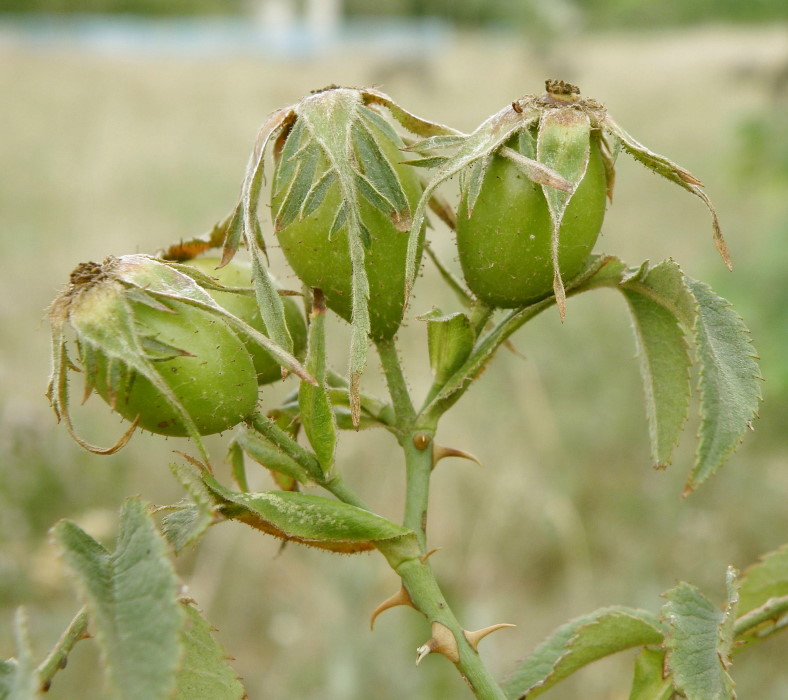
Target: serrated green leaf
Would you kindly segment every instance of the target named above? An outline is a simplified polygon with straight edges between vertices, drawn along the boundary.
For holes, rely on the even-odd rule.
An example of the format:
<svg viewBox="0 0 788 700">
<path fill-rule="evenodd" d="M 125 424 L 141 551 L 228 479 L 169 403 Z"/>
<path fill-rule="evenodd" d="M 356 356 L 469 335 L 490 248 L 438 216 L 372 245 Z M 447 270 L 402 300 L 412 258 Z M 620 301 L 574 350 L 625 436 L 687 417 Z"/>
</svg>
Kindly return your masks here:
<svg viewBox="0 0 788 700">
<path fill-rule="evenodd" d="M 665 652 L 658 649 L 644 648 L 636 658 L 633 682 L 628 700 L 670 700 L 673 695 L 674 689 L 670 676 L 664 677 Z"/>
<path fill-rule="evenodd" d="M 184 650 L 184 656 L 176 676 L 176 689 L 175 700 L 243 700 L 247 695 L 237 675 L 226 662 L 227 654 L 213 637 L 211 626 L 194 606 L 186 602 L 181 602 L 185 615 L 185 625 L 181 632 L 181 640 Z"/>
<path fill-rule="evenodd" d="M 72 522 L 61 521 L 53 529 L 53 534 L 87 601 L 96 636 L 103 654 L 110 679 L 117 696 L 124 699 L 153 700 L 167 698 L 173 690 L 181 649 L 179 638 L 183 618 L 178 599 L 178 583 L 168 557 L 166 544 L 157 531 L 143 503 L 137 499 L 128 499 L 123 504 L 117 545 L 114 552 L 110 552 Z"/>
<path fill-rule="evenodd" d="M 701 422 L 696 461 L 684 492 L 690 492 L 716 472 L 719 467 L 738 445 L 756 417 L 761 396 L 760 372 L 748 330 L 729 302 L 718 296 L 706 285 L 690 278 L 685 279 L 697 302 L 698 313 L 694 328 L 697 360 L 700 366 Z"/>
<path fill-rule="evenodd" d="M 729 661 L 725 652 L 730 640 L 721 639 L 721 630 L 726 615 L 714 606 L 696 587 L 683 582 L 663 595 L 668 601 L 663 607 L 662 615 L 668 626 L 668 631 L 665 637 L 666 659 L 667 666 L 673 675 L 675 687 L 689 700 L 732 700 L 735 696 L 733 690 L 734 684 L 727 671 Z"/>
<path fill-rule="evenodd" d="M 740 591 L 739 614 L 743 615 L 762 606 L 771 599 L 788 596 L 788 543 L 762 557 L 757 563 L 749 567 L 742 572 L 740 580 Z"/>
<path fill-rule="evenodd" d="M 475 334 L 468 316 L 460 312 L 444 315 L 437 309 L 419 318 L 427 322 L 429 359 L 431 368 L 435 377 L 436 384 L 443 385 L 462 365 L 466 361 L 472 350 L 475 342 Z"/>
<path fill-rule="evenodd" d="M 299 405 L 301 421 L 310 444 L 319 462 L 324 474 L 327 474 L 333 465 L 337 439 L 335 417 L 324 386 L 326 377 L 325 312 L 322 293 L 315 289 L 314 294 L 315 300 L 309 326 L 306 365 L 318 382 L 317 387 L 303 382 L 299 386 Z"/>
<path fill-rule="evenodd" d="M 622 607 L 612 607 L 598 610 L 590 614 L 571 621 L 559 628 L 523 661 L 517 669 L 502 684 L 503 691 L 508 699 L 522 698 L 527 695 L 529 699 L 537 696 L 587 664 L 614 653 L 634 647 L 661 643 L 663 636 L 663 626 L 655 616 L 645 611 Z"/>
<path fill-rule="evenodd" d="M 203 478 L 208 486 L 226 501 L 225 514 L 230 518 L 239 520 L 277 537 L 336 552 L 351 553 L 373 549 L 375 542 L 415 536 L 411 531 L 369 511 L 338 501 L 319 496 L 289 491 L 272 491 L 257 493 L 237 493 L 226 488 L 206 473 Z"/>
<path fill-rule="evenodd" d="M 691 360 L 684 330 L 673 313 L 648 296 L 622 286 L 621 289 L 629 305 L 636 339 L 645 394 L 652 458 L 656 467 L 663 467 L 670 464 L 673 450 L 678 441 L 687 417 L 689 407 L 690 373 Z M 659 295 L 658 275 L 651 280 L 642 282 Z"/>
<path fill-rule="evenodd" d="M 272 186 L 272 198 L 277 198 L 285 188 L 289 186 L 298 164 L 294 156 L 300 151 L 305 130 L 305 126 L 303 122 L 296 119 L 286 137 L 284 143 L 282 150 L 278 155 L 278 160 L 274 175 Z"/>
</svg>

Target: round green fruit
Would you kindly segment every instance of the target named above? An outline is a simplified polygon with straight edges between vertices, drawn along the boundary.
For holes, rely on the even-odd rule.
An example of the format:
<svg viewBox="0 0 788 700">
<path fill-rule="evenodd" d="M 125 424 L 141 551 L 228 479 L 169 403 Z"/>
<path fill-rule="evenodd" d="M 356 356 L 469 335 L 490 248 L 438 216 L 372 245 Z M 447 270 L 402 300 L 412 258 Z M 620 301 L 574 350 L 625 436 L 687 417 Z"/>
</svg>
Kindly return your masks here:
<svg viewBox="0 0 788 700">
<path fill-rule="evenodd" d="M 461 198 L 457 217 L 456 234 L 460 261 L 466 283 L 475 295 L 490 306 L 508 308 L 523 306 L 547 297 L 553 293 L 553 269 L 551 251 L 552 224 L 548 204 L 541 186 L 529 180 L 511 160 L 496 154 L 492 158 L 473 209 L 469 217 L 466 197 Z M 592 135 L 587 170 L 567 206 L 559 233 L 558 259 L 562 280 L 569 280 L 581 271 L 598 237 L 604 217 L 607 180 L 605 168 L 596 137 Z M 530 134 L 514 135 L 506 145 L 531 158 L 535 155 L 527 145 L 534 140 Z"/>
<path fill-rule="evenodd" d="M 327 307 L 349 322 L 352 317 L 352 269 L 346 225 L 329 235 L 343 197 L 336 181 L 315 211 L 276 231 L 282 251 L 297 276 L 308 286 L 320 288 L 324 294 Z M 370 336 L 374 339 L 388 339 L 395 335 L 401 323 L 403 313 L 408 231 L 397 227 L 390 217 L 371 204 L 359 194 L 358 205 L 361 221 L 370 235 L 364 250 L 366 272 L 369 286 Z M 387 135 L 370 126 L 370 131 L 398 178 L 412 211 L 418 202 L 423 188 L 415 168 L 401 164 L 407 158 Z M 272 197 L 272 214 L 276 221 L 288 188 L 277 180 L 281 159 L 274 178 L 276 194 Z M 329 166 L 322 155 L 317 166 L 317 178 Z"/>
<path fill-rule="evenodd" d="M 162 342 L 190 353 L 152 362 L 153 366 L 193 421 L 201 435 L 214 434 L 230 428 L 242 421 L 255 410 L 258 396 L 254 368 L 243 343 L 221 320 L 204 311 L 179 302 L 170 302 L 173 313 L 152 308 L 143 304 L 133 304 L 134 317 L 140 331 Z M 108 364 L 104 356 L 99 354 L 92 379 L 95 390 L 128 421 L 139 417 L 138 426 L 156 434 L 183 437 L 189 434 L 180 413 L 150 380 L 139 374 L 132 375 L 126 390 L 111 397 L 107 374 Z"/>
<path fill-rule="evenodd" d="M 242 341 L 219 316 L 179 299 L 157 297 L 155 292 L 162 290 L 170 296 L 175 288 L 183 300 L 199 298 L 204 293 L 191 279 L 162 262 L 144 255 L 109 257 L 102 263 L 83 263 L 71 274 L 71 284 L 50 307 L 50 317 L 59 335 L 66 321 L 74 330 L 87 391 L 94 390 L 121 416 L 154 433 L 173 436 L 205 435 L 220 432 L 241 422 L 255 411 L 258 395 L 254 365 Z"/>
<path fill-rule="evenodd" d="M 223 267 L 216 269 L 220 262 L 219 258 L 211 257 L 190 259 L 187 264 L 216 279 L 220 284 L 230 287 L 250 287 L 252 283 L 252 272 L 251 265 L 244 261 L 234 259 Z M 255 297 L 224 291 L 207 290 L 218 304 L 262 334 L 267 334 Z M 283 303 L 286 323 L 293 342 L 293 356 L 302 361 L 306 350 L 306 326 L 304 318 L 297 301 L 291 297 L 283 297 Z M 259 385 L 272 383 L 281 379 L 281 367 L 268 352 L 253 341 L 243 339 L 247 349 L 252 358 Z"/>
</svg>

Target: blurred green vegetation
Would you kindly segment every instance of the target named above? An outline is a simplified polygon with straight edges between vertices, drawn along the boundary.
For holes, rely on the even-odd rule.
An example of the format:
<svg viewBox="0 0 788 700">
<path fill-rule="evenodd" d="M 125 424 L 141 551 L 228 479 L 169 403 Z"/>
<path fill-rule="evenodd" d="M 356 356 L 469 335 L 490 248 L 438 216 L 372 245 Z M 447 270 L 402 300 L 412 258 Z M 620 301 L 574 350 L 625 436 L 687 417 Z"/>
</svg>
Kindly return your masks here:
<svg viewBox="0 0 788 700">
<path fill-rule="evenodd" d="M 682 25 L 724 21 L 750 23 L 788 19 L 788 7 L 780 0 L 752 0 L 745 2 L 734 0 L 664 0 L 658 3 L 643 3 L 636 0 L 464 0 L 460 2 L 453 0 L 345 0 L 344 6 L 347 16 L 439 17 L 468 26 L 491 25 L 515 25 L 519 23 L 537 21 L 544 16 L 580 14 L 589 26 L 596 28 L 628 28 Z M 0 12 L 93 13 L 133 14 L 161 16 L 224 14 L 239 14 L 253 5 L 245 0 L 112 0 L 0 0 Z"/>
<path fill-rule="evenodd" d="M 0 45 L 0 160 L 0 223 L 6 260 L 0 297 L 3 357 L 0 369 L 0 658 L 12 655 L 10 627 L 15 607 L 27 606 L 37 655 L 45 654 L 79 605 L 46 531 L 60 517 L 75 519 L 95 537 L 111 544 L 120 501 L 130 493 L 161 504 L 181 497 L 167 466 L 187 443 L 138 434 L 121 454 L 105 458 L 87 455 L 71 442 L 43 399 L 49 363 L 44 310 L 77 263 L 114 254 L 146 252 L 207 229 L 233 205 L 256 129 L 269 112 L 324 84 L 379 84 L 411 110 L 467 130 L 523 92 L 540 92 L 545 76 L 564 77 L 601 101 L 635 137 L 686 166 L 704 181 L 723 222 L 737 270 L 728 274 L 712 248 L 710 222 L 701 202 L 622 156 L 615 196 L 597 249 L 617 253 L 631 264 L 673 256 L 692 277 L 706 280 L 733 303 L 751 327 L 763 362 L 765 402 L 755 432 L 710 483 L 684 502 L 678 497 L 691 464 L 696 422 L 691 420 L 671 469 L 657 473 L 649 465 L 646 426 L 634 347 L 623 301 L 610 290 L 572 299 L 565 324 L 547 313 L 513 338 L 522 357 L 505 351 L 441 426 L 437 441 L 474 452 L 486 466 L 446 460 L 435 473 L 429 542 L 444 549 L 431 560 L 452 604 L 470 629 L 505 620 L 519 625 L 487 639 L 480 650 L 497 674 L 505 673 L 552 629 L 571 617 L 614 603 L 659 610 L 661 593 L 680 579 L 697 584 L 715 600 L 722 600 L 726 565 L 742 567 L 788 540 L 785 505 L 788 494 L 788 360 L 786 135 L 779 77 L 788 59 L 783 27 L 559 36 L 548 46 L 467 33 L 440 54 L 400 58 L 341 52 L 310 62 L 107 55 Z M 406 609 L 389 611 L 368 632 L 369 613 L 399 585 L 379 556 L 339 557 L 275 542 L 241 525 L 225 524 L 211 530 L 197 549 L 175 560 L 184 583 L 217 628 L 253 698 L 342 700 L 463 697 L 464 688 L 451 665 L 432 657 L 414 669 L 414 651 L 429 633 L 421 617 Z M 399 520 L 403 479 L 397 445 L 376 433 L 342 436 L 340 469 L 378 512 Z M 733 669 L 740 698 L 788 698 L 787 639 L 781 637 L 737 657 Z M 582 672 L 549 694 L 551 698 L 627 698 L 633 655 L 623 655 Z M 49 694 L 54 699 L 107 697 L 93 645 L 80 643 Z M 399 338 L 414 394 L 421 395 L 428 380 L 425 328 L 412 317 Z M 123 427 L 95 397 L 75 411 L 78 425 L 93 442 L 111 443 Z M 413 317 L 435 305 L 452 312 L 457 306 L 427 263 L 412 305 Z M 445 259 L 457 266 L 451 232 L 437 228 L 430 236 Z M 347 329 L 332 322 L 334 366 L 343 371 Z M 296 284 L 272 245 L 274 272 L 287 284 Z M 262 404 L 272 407 L 291 384 L 266 390 Z M 372 356 L 366 387 L 381 391 Z M 252 472 L 254 488 L 270 488 L 267 475 Z M 208 447 L 219 459 L 225 441 L 215 437 Z"/>
</svg>

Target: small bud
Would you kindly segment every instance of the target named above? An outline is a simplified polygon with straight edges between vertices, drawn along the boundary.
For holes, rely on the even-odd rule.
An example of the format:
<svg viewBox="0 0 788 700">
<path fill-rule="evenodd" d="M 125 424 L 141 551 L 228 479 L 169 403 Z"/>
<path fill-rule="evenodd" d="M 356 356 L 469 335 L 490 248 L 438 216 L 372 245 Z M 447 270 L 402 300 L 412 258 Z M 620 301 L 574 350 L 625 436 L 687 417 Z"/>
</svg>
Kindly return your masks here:
<svg viewBox="0 0 788 700">
<path fill-rule="evenodd" d="M 431 441 L 431 436 L 425 433 L 416 433 L 413 438 L 413 443 L 416 448 L 423 451 L 428 447 Z"/>
<path fill-rule="evenodd" d="M 417 648 L 417 656 L 416 665 L 418 665 L 425 657 L 431 653 L 438 653 L 443 655 L 455 664 L 459 662 L 459 648 L 455 637 L 449 628 L 439 622 L 432 622 L 432 637 L 424 644 Z"/>
<path fill-rule="evenodd" d="M 466 639 L 473 649 L 477 651 L 478 644 L 484 637 L 500 629 L 511 627 L 515 627 L 516 625 L 508 623 L 500 623 L 474 631 L 465 630 L 464 633 Z"/>
<path fill-rule="evenodd" d="M 399 591 L 382 602 L 375 610 L 372 614 L 370 620 L 370 629 L 373 630 L 376 618 L 384 611 L 391 608 L 403 605 L 411 607 L 414 607 L 409 594 L 403 585 Z"/>
</svg>

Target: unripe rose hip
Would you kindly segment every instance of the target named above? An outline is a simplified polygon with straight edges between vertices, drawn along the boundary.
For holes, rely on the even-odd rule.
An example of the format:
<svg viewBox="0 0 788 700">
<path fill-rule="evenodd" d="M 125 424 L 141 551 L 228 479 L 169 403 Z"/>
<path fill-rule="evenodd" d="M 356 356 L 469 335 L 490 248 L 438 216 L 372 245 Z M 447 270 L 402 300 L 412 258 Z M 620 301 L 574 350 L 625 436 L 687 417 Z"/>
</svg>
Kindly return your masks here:
<svg viewBox="0 0 788 700">
<path fill-rule="evenodd" d="M 187 261 L 187 264 L 216 279 L 221 284 L 228 287 L 242 287 L 247 288 L 251 286 L 252 272 L 249 264 L 236 258 L 220 268 L 220 259 L 213 257 L 200 257 Z M 211 295 L 217 302 L 231 313 L 264 335 L 267 335 L 265 325 L 261 317 L 255 297 L 236 293 L 208 290 Z M 291 297 L 282 297 L 287 326 L 293 342 L 293 355 L 302 360 L 306 349 L 306 327 L 304 317 L 296 300 Z M 268 352 L 257 344 L 240 336 L 252 358 L 257 376 L 258 384 L 265 385 L 281 379 L 281 366 Z"/>
</svg>

